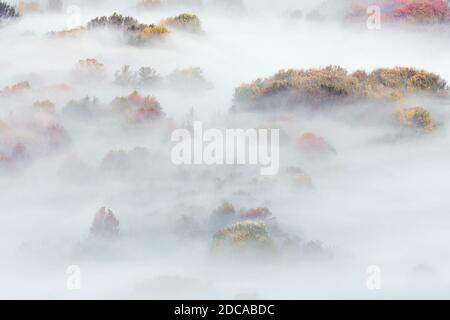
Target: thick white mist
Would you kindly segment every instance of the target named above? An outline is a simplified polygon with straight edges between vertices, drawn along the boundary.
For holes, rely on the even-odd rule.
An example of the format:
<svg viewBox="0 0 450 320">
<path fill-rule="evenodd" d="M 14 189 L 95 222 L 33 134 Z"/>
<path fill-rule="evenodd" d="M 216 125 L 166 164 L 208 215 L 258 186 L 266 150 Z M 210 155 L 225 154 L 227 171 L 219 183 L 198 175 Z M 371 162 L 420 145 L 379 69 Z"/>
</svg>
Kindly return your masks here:
<svg viewBox="0 0 450 320">
<path fill-rule="evenodd" d="M 88 33 L 76 38 L 52 39 L 46 33 L 66 29 L 68 14 L 45 12 L 25 15 L 19 20 L 0 29 L 0 89 L 27 79 L 32 89 L 25 94 L 0 99 L 0 120 L 10 123 L 26 123 L 31 116 L 31 106 L 35 100 L 51 100 L 56 106 L 56 117 L 72 137 L 70 144 L 56 153 L 47 153 L 36 141 L 33 161 L 16 172 L 2 172 L 0 180 L 0 298 L 226 298 L 447 298 L 450 281 L 450 258 L 448 251 L 450 157 L 449 104 L 441 101 L 428 101 L 426 106 L 440 126 L 436 134 L 392 142 L 396 130 L 387 120 L 393 111 L 388 108 L 375 111 L 364 105 L 314 115 L 268 114 L 230 114 L 234 89 L 242 83 L 270 76 L 280 69 L 321 67 L 332 64 L 354 71 L 396 66 L 408 66 L 433 72 L 450 82 L 449 37 L 437 28 L 387 27 L 371 32 L 364 23 L 342 23 L 339 10 L 324 2 L 329 19 L 291 21 L 284 17 L 289 10 L 302 9 L 305 15 L 319 5 L 317 1 L 245 1 L 245 11 L 223 11 L 208 1 L 201 7 L 174 6 L 151 10 L 138 9 L 136 0 L 121 1 L 70 1 L 81 8 L 81 21 L 84 25 L 94 17 L 117 12 L 150 24 L 188 10 L 200 16 L 204 34 L 196 35 L 174 32 L 166 42 L 148 47 L 129 46 L 114 32 Z M 280 156 L 281 171 L 292 166 L 300 167 L 311 177 L 314 188 L 297 188 L 283 173 L 268 180 L 258 174 L 259 169 L 244 167 L 175 167 L 170 160 L 170 132 L 189 118 L 191 109 L 204 126 L 220 128 L 273 127 L 282 128 L 286 135 Z M 321 240 L 333 253 L 333 258 L 324 260 L 302 259 L 285 253 L 262 261 L 217 257 L 211 253 L 212 237 L 217 228 L 210 223 L 210 215 L 225 199 L 238 208 L 269 207 L 283 232 L 307 240 Z M 155 95 L 168 118 L 161 124 L 148 127 L 125 124 L 114 117 L 78 117 L 62 112 L 69 101 L 96 96 L 105 111 L 116 96 L 128 96 L 135 88 L 115 85 L 114 74 L 124 65 L 130 65 L 134 71 L 145 65 L 154 68 L 163 78 L 178 68 L 199 67 L 213 87 L 208 90 L 185 90 L 165 84 L 158 87 L 137 88 L 142 95 Z M 325 138 L 337 151 L 337 156 L 323 161 L 304 158 L 295 147 L 295 138 L 306 132 L 314 132 Z M 93 240 L 88 233 L 96 211 L 102 206 L 110 207 L 120 221 L 120 237 L 112 241 Z M 76 79 L 74 72 L 79 59 L 95 58 L 105 66 L 104 79 Z M 135 157 L 130 168 L 106 167 L 101 163 L 110 150 L 123 150 Z M 374 291 L 367 290 L 367 266 L 378 265 L 382 272 L 382 289 Z M 81 266 L 81 290 L 67 290 L 66 268 L 70 265 Z M 67 91 L 53 89 L 63 83 L 72 87 Z"/>
</svg>

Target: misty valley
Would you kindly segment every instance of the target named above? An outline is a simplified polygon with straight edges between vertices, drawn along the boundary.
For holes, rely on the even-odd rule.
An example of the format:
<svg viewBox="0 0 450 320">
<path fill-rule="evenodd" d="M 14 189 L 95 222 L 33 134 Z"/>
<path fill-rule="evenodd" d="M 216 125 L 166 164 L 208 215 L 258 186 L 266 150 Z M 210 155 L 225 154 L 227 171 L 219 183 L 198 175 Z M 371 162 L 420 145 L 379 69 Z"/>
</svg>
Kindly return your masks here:
<svg viewBox="0 0 450 320">
<path fill-rule="evenodd" d="M 444 0 L 102 0 L 0 0 L 0 255 L 0 298 L 7 299 L 383 299 L 448 298 L 450 291 L 450 202 L 448 191 L 450 152 L 450 63 L 450 7 Z M 211 311 L 180 304 L 179 314 L 205 315 Z"/>
</svg>

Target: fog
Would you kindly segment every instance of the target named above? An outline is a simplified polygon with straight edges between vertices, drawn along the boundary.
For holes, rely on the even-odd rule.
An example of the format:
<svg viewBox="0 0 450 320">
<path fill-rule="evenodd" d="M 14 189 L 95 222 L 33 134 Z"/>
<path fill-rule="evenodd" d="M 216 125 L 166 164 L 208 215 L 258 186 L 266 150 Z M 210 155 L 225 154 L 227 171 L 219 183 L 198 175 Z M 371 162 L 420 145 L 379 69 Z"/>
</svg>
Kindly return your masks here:
<svg viewBox="0 0 450 320">
<path fill-rule="evenodd" d="M 393 105 L 372 106 L 369 102 L 295 113 L 283 108 L 271 111 L 232 112 L 234 90 L 238 85 L 271 76 L 281 69 L 306 69 L 337 65 L 351 71 L 404 66 L 427 70 L 450 80 L 448 25 L 423 26 L 383 24 L 380 30 L 368 30 L 365 19 L 348 22 L 343 17 L 345 2 L 307 0 L 244 1 L 244 7 L 224 7 L 207 0 L 201 5 L 174 4 L 148 9 L 139 8 L 137 0 L 105 1 L 63 1 L 62 11 L 48 11 L 44 0 L 41 12 L 25 12 L 23 16 L 0 27 L 0 90 L 28 80 L 29 90 L 0 95 L 0 155 L 9 155 L 17 142 L 26 146 L 26 159 L 0 166 L 0 298 L 123 299 L 214 299 L 407 298 L 448 298 L 450 290 L 449 214 L 450 200 L 448 193 L 450 150 L 449 99 L 415 96 L 404 103 L 410 106 L 425 106 L 439 126 L 433 133 L 400 139 L 392 119 Z M 258 167 L 247 165 L 174 165 L 171 160 L 171 134 L 174 129 L 191 125 L 193 120 L 203 121 L 204 128 L 277 128 L 281 129 L 280 172 L 274 176 L 260 176 Z M 140 47 L 127 43 L 121 32 L 113 30 L 93 30 L 74 37 L 50 37 L 48 32 L 66 30 L 74 17 L 68 5 L 80 7 L 79 23 L 84 26 L 93 18 L 117 12 L 148 24 L 185 12 L 196 13 L 201 21 L 202 33 L 171 32 L 167 40 Z M 214 250 L 214 234 L 231 223 L 214 220 L 214 212 L 227 200 L 235 209 L 268 208 L 272 214 L 273 236 L 278 251 L 241 253 Z M 136 89 L 141 96 L 155 96 L 165 117 L 152 123 L 136 124 L 112 108 L 114 98 L 128 96 Z M 157 85 L 118 84 L 114 75 L 126 64 L 134 72 L 143 67 L 153 67 L 163 80 Z M 321 136 L 337 153 L 310 158 L 297 149 L 296 139 L 309 131 Z M 110 208 L 120 223 L 117 237 L 95 237 L 90 229 L 97 211 L 102 207 Z M 171 72 L 192 67 L 201 68 L 206 83 L 170 83 Z M 321 241 L 319 251 L 306 255 L 301 246 L 283 249 L 283 242 Z M 79 266 L 81 287 L 72 291 L 68 286 L 68 266 Z M 381 287 L 370 291 L 368 267 L 375 266 L 380 270 Z M 103 65 L 101 73 L 80 69 L 79 60 L 95 59 Z M 69 110 L 70 101 L 80 101 L 87 96 L 99 102 L 82 105 L 95 111 Z M 55 113 L 36 111 L 32 103 L 49 100 L 54 104 Z M 291 167 L 302 168 L 301 183 L 285 170 Z M 286 18 L 291 10 L 303 10 L 302 19 Z M 54 122 L 65 129 L 47 132 L 42 128 Z M 318 8 L 323 16 L 319 19 L 307 18 L 308 13 Z"/>
</svg>

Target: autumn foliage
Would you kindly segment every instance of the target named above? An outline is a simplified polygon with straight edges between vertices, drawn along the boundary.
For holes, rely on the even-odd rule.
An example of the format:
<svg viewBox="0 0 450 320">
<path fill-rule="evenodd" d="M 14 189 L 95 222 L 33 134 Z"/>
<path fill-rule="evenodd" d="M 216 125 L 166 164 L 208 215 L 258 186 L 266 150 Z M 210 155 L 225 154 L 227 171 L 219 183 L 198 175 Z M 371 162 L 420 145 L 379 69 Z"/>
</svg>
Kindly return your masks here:
<svg viewBox="0 0 450 320">
<path fill-rule="evenodd" d="M 123 16 L 115 12 L 112 16 L 104 16 L 95 18 L 90 21 L 87 26 L 88 31 L 101 28 L 108 28 L 122 31 L 128 39 L 129 43 L 134 44 L 138 44 L 156 39 L 162 39 L 164 36 L 169 34 L 169 30 L 163 25 L 141 23 L 131 16 Z"/>
<path fill-rule="evenodd" d="M 201 27 L 201 23 L 199 18 L 197 15 L 193 14 L 186 13 L 182 13 L 182 14 L 172 17 L 167 18 L 161 21 L 161 25 L 167 26 L 169 28 L 173 28 L 193 32 L 200 32 L 202 31 Z"/>
<path fill-rule="evenodd" d="M 441 0 L 429 0 L 427 1 L 415 1 L 407 3 L 393 11 L 392 16 L 396 18 L 405 19 L 415 22 L 424 23 L 435 23 L 442 22 L 449 19 L 449 9 L 447 1 Z"/>
<path fill-rule="evenodd" d="M 104 77 L 105 73 L 105 69 L 104 65 L 95 59 L 88 59 L 90 58 L 83 60 L 79 60 L 79 61 L 76 67 L 75 74 L 76 77 L 82 79 L 80 80 L 85 80 L 100 79 Z"/>
<path fill-rule="evenodd" d="M 411 23 L 419 23 L 423 24 L 428 23 L 439 23 L 448 22 L 450 18 L 450 9 L 446 0 L 384 0 L 380 1 L 375 1 L 371 2 L 372 5 L 376 5 L 380 7 L 384 19 L 390 21 L 403 21 Z M 350 16 L 366 16 L 366 6 L 359 4 L 354 4 Z"/>
<path fill-rule="evenodd" d="M 407 129 L 422 132 L 430 132 L 434 130 L 436 126 L 430 114 L 427 110 L 422 107 L 414 107 L 412 108 L 405 108 L 400 110 L 396 112 L 396 119 L 399 124 L 403 127 Z"/>
<path fill-rule="evenodd" d="M 252 208 L 248 210 L 244 210 L 240 212 L 241 217 L 248 219 L 266 219 L 271 217 L 272 215 L 271 211 L 267 208 L 260 207 L 256 208 Z"/>
<path fill-rule="evenodd" d="M 150 96 L 143 97 L 136 91 L 135 91 L 126 97 L 118 97 L 113 100 L 112 105 L 115 110 L 124 115 L 129 121 L 137 123 L 144 122 L 161 119 L 164 115 L 164 114 L 158 101 L 154 97 Z"/>
<path fill-rule="evenodd" d="M 272 249 L 274 244 L 272 239 L 268 232 L 264 223 L 256 221 L 247 220 L 247 221 L 238 222 L 227 228 L 222 229 L 216 232 L 213 238 L 213 247 L 217 249 L 225 247 L 230 247 L 236 249 L 249 249 L 253 248 L 268 249 Z"/>
<path fill-rule="evenodd" d="M 447 83 L 439 75 L 429 72 L 406 67 L 382 68 L 367 73 L 363 70 L 359 70 L 353 73 L 349 73 L 343 68 L 335 66 L 328 66 L 321 69 L 298 69 L 281 70 L 271 77 L 264 79 L 258 79 L 250 83 L 243 84 L 235 89 L 234 100 L 234 110 L 249 110 L 275 108 L 286 106 L 290 107 L 299 105 L 314 106 L 321 106 L 333 104 L 349 104 L 357 101 L 378 100 L 385 101 L 394 100 L 405 95 L 419 92 L 433 94 L 447 94 Z"/>
</svg>

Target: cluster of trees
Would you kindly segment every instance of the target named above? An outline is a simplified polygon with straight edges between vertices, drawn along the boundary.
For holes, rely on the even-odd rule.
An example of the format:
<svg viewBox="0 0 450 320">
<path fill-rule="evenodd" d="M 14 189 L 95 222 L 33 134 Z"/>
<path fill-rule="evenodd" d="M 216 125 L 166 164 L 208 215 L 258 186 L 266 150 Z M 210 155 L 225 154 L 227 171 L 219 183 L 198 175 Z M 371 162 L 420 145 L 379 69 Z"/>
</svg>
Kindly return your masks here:
<svg viewBox="0 0 450 320">
<path fill-rule="evenodd" d="M 87 26 L 87 30 L 91 30 L 101 28 L 111 28 L 123 31 L 131 44 L 139 44 L 148 42 L 157 39 L 162 39 L 170 33 L 170 29 L 183 30 L 191 32 L 202 32 L 200 18 L 196 14 L 182 13 L 182 14 L 164 19 L 158 24 L 148 24 L 142 23 L 130 16 L 125 16 L 115 13 L 113 15 L 109 16 L 96 17 L 89 22 Z"/>
<path fill-rule="evenodd" d="M 165 115 L 158 100 L 152 96 L 142 96 L 136 90 L 129 95 L 124 97 L 116 97 L 108 106 L 101 103 L 97 97 L 87 97 L 77 100 L 71 100 L 62 110 L 63 114 L 79 117 L 91 117 L 117 115 L 122 119 L 130 123 L 151 123 L 152 121 L 162 119 Z"/>
<path fill-rule="evenodd" d="M 53 105 L 46 102 L 36 102 L 33 106 L 36 111 L 45 113 L 48 117 L 37 117 L 31 121 L 23 121 L 10 117 L 7 122 L 0 121 L 0 135 L 8 139 L 0 139 L 0 169 L 11 169 L 20 168 L 31 160 L 58 151 L 69 145 L 71 140 L 70 136 L 64 127 L 55 118 L 51 116 L 51 110 L 44 109 Z"/>
<path fill-rule="evenodd" d="M 392 16 L 396 18 L 402 19 L 406 19 L 413 22 L 426 23 L 440 23 L 448 20 L 450 11 L 449 9 L 447 0 L 426 0 L 428 1 L 408 2 L 402 1 L 403 3 L 397 8 L 392 12 Z"/>
<path fill-rule="evenodd" d="M 447 0 L 381 0 L 377 1 L 373 1 L 369 4 L 378 5 L 381 9 L 385 19 L 389 19 L 393 21 L 398 21 L 398 20 L 415 23 L 439 23 L 448 22 L 450 18 L 450 10 Z M 366 15 L 366 7 L 360 4 L 355 4 L 352 9 L 351 16 L 362 16 Z"/>
<path fill-rule="evenodd" d="M 437 127 L 428 111 L 422 107 L 408 107 L 408 98 L 416 97 L 421 99 L 427 97 L 448 98 L 448 87 L 447 82 L 435 73 L 406 67 L 380 68 L 368 73 L 362 69 L 349 74 L 345 69 L 334 66 L 330 66 L 320 69 L 292 70 L 281 70 L 271 77 L 254 81 L 240 86 L 235 89 L 233 111 L 273 110 L 282 107 L 290 108 L 303 107 L 311 107 L 316 108 L 325 106 L 348 105 L 358 102 L 362 103 L 366 102 L 376 105 L 389 105 L 396 106 L 401 105 L 402 109 L 394 113 L 395 123 L 410 132 L 433 132 Z M 306 133 L 297 140 L 297 146 L 306 154 L 320 153 L 335 154 L 335 150 L 321 137 L 311 133 Z"/>
<path fill-rule="evenodd" d="M 268 208 L 260 207 L 256 208 L 236 210 L 230 202 L 225 201 L 218 208 L 214 210 L 211 216 L 215 225 L 219 226 L 219 230 L 214 233 L 213 238 L 213 248 L 216 253 L 225 250 L 240 254 L 247 251 L 260 251 L 266 254 L 268 253 L 283 252 L 292 248 L 299 256 L 306 257 L 323 258 L 332 256 L 330 249 L 325 247 L 321 241 L 305 241 L 287 234 L 281 230 L 271 212 Z"/>
<path fill-rule="evenodd" d="M 161 24 L 168 27 L 169 28 L 173 28 L 198 33 L 202 31 L 201 24 L 201 22 L 198 16 L 194 14 L 184 13 L 181 14 L 177 16 L 167 18 L 162 20 Z"/>
<path fill-rule="evenodd" d="M 122 32 L 126 40 L 129 44 L 138 45 L 152 42 L 154 40 L 161 40 L 166 38 L 170 34 L 170 30 L 179 30 L 197 33 L 202 33 L 201 23 L 199 17 L 194 14 L 184 13 L 161 20 L 159 24 L 145 24 L 130 16 L 124 16 L 114 12 L 111 16 L 105 16 L 97 17 L 88 22 L 87 27 L 79 27 L 75 29 L 49 32 L 48 35 L 54 37 L 74 37 L 78 36 L 86 31 L 96 30 L 106 28 Z"/>
<path fill-rule="evenodd" d="M 130 66 L 126 65 L 115 73 L 115 83 L 123 86 L 140 87 L 159 85 L 165 81 L 168 85 L 183 89 L 194 90 L 211 89 L 213 85 L 205 77 L 201 68 L 196 67 L 192 67 L 181 69 L 176 69 L 164 79 L 157 71 L 150 67 L 142 67 L 136 71 L 131 70 Z"/>
<path fill-rule="evenodd" d="M 135 91 L 126 97 L 118 97 L 114 99 L 112 103 L 113 109 L 119 113 L 124 115 L 126 119 L 134 123 L 148 122 L 150 120 L 157 120 L 163 118 L 164 114 L 160 105 L 156 98 L 151 96 L 142 96 L 136 91 Z"/>
<path fill-rule="evenodd" d="M 386 68 L 381 68 L 368 73 L 363 70 L 359 70 L 353 73 L 349 73 L 343 68 L 335 66 L 328 66 L 321 69 L 296 70 L 292 69 L 279 71 L 274 76 L 264 79 L 258 79 L 250 83 L 244 84 L 235 89 L 233 110 L 251 110 L 273 108 L 279 107 L 280 105 L 291 106 L 305 105 L 310 106 L 320 106 L 341 103 L 351 103 L 357 101 L 374 99 L 391 100 L 398 99 L 405 95 L 417 92 L 424 92 L 434 94 L 448 94 L 448 87 L 446 81 L 436 74 L 427 71 L 404 67 Z"/>
<path fill-rule="evenodd" d="M 142 67 L 137 71 L 132 71 L 130 65 L 124 65 L 120 71 L 115 72 L 115 83 L 122 86 L 133 86 L 135 87 L 150 86 L 154 85 L 160 82 L 162 78 L 157 72 L 157 71 L 150 67 Z"/>
<path fill-rule="evenodd" d="M 137 44 L 154 39 L 159 39 L 169 34 L 169 30 L 164 25 L 148 24 L 140 23 L 139 21 L 132 17 L 114 13 L 113 15 L 109 16 L 96 17 L 89 22 L 86 29 L 91 30 L 101 28 L 111 28 L 123 31 L 128 38 L 128 41 L 133 44 Z"/>
</svg>

